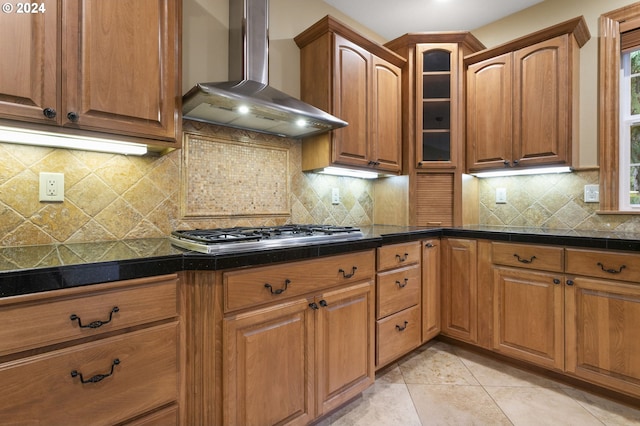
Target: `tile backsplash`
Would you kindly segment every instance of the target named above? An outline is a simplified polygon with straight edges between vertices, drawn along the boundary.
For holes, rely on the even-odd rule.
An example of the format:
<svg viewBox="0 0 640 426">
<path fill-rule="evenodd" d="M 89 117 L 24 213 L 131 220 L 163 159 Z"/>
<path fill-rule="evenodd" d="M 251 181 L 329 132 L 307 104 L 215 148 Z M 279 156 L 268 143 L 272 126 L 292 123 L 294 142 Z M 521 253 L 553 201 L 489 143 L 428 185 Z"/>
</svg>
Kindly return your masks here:
<svg viewBox="0 0 640 426">
<path fill-rule="evenodd" d="M 592 230 L 603 231 L 640 232 L 640 217 L 636 215 L 610 215 L 596 214 L 600 203 L 584 203 L 584 184 L 598 184 L 599 175 L 597 170 L 568 173 L 479 179 L 479 221 L 481 225 L 504 225 L 558 229 Z M 505 188 L 507 193 L 507 204 L 496 204 L 496 188 Z"/>
<path fill-rule="evenodd" d="M 214 126 L 187 122 L 184 130 L 195 132 L 210 142 L 199 144 L 200 153 L 192 156 L 188 146 L 165 155 L 140 157 L 8 144 L 0 143 L 0 246 L 13 246 L 104 241 L 167 236 L 172 230 L 199 227 L 265 226 L 287 223 L 325 223 L 361 226 L 373 224 L 373 188 L 371 182 L 360 179 L 305 173 L 300 170 L 301 145 L 295 141 Z M 56 172 L 65 174 L 65 201 L 56 203 L 43 203 L 38 200 L 39 172 Z M 230 173 L 228 167 L 235 161 L 247 158 L 228 158 L 229 152 L 221 152 L 221 140 L 236 150 L 241 149 L 236 142 L 248 142 L 256 147 L 259 153 L 246 153 L 241 155 L 259 155 L 241 173 Z M 331 205 L 331 188 L 340 188 L 341 205 Z M 184 181 L 195 177 L 202 179 L 194 186 L 184 186 Z M 201 162 L 185 166 L 185 161 L 197 159 Z M 241 198 L 245 192 L 253 194 L 254 199 Z M 240 200 L 225 201 L 226 196 L 235 196 Z M 210 176 L 210 182 L 203 181 L 203 176 Z M 255 203 L 261 206 L 257 215 Z"/>
<path fill-rule="evenodd" d="M 186 122 L 185 129 L 198 143 L 185 143 L 184 148 L 165 155 L 140 157 L 8 144 L 0 145 L 0 246 L 14 246 L 124 240 L 142 238 L 164 237 L 176 229 L 277 225 L 287 223 L 316 223 L 359 226 L 374 225 L 374 184 L 368 180 L 301 172 L 301 144 L 297 141 L 197 123 Z M 564 174 L 479 179 L 479 224 L 565 229 L 640 232 L 640 217 L 629 215 L 597 215 L 598 203 L 584 203 L 583 198 L 584 184 L 598 184 L 598 171 L 582 171 Z M 43 203 L 38 201 L 39 172 L 59 172 L 65 174 L 65 201 L 61 203 Z M 495 204 L 495 188 L 507 188 L 507 204 Z M 331 190 L 338 187 L 341 204 L 331 204 Z"/>
</svg>

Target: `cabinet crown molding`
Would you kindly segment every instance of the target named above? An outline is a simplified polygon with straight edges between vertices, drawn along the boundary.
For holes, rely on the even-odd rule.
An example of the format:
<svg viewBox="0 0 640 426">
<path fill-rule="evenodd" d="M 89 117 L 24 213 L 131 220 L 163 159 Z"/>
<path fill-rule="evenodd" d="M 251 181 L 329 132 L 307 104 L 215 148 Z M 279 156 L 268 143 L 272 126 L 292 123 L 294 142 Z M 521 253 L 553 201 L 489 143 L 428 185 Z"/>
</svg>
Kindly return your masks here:
<svg viewBox="0 0 640 426">
<path fill-rule="evenodd" d="M 464 61 L 466 66 L 490 58 L 535 44 L 565 34 L 572 34 L 579 48 L 581 48 L 591 37 L 586 21 L 584 16 L 580 16 L 541 30 L 516 39 L 489 49 L 484 50 L 465 56 Z"/>
</svg>

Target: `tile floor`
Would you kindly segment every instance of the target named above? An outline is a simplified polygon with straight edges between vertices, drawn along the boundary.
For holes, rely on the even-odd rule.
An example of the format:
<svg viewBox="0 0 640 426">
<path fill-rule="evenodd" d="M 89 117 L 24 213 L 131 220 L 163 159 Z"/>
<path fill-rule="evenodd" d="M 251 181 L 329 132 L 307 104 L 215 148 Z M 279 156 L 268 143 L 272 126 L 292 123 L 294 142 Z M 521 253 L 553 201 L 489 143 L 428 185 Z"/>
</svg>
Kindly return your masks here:
<svg viewBox="0 0 640 426">
<path fill-rule="evenodd" d="M 408 356 L 378 372 L 375 385 L 364 392 L 362 396 L 321 422 L 318 426 L 351 425 L 373 426 L 454 425 L 555 425 L 577 425 L 581 426 L 600 425 L 640 425 L 640 407 L 635 409 L 528 372 L 472 352 L 441 342 L 435 341 L 420 348 Z"/>
</svg>

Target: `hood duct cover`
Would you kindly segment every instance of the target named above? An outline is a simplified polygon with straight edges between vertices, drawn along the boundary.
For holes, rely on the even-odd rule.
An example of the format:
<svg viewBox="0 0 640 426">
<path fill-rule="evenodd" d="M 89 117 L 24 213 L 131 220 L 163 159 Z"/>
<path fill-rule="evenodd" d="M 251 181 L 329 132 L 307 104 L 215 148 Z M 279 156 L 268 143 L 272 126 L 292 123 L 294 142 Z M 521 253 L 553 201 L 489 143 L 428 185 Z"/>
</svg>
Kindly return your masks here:
<svg viewBox="0 0 640 426">
<path fill-rule="evenodd" d="M 213 83 L 199 83 L 183 96 L 183 117 L 188 119 L 294 138 L 300 138 L 346 126 L 346 122 L 269 86 L 268 79 L 268 0 L 229 0 L 229 77 L 233 81 Z"/>
</svg>

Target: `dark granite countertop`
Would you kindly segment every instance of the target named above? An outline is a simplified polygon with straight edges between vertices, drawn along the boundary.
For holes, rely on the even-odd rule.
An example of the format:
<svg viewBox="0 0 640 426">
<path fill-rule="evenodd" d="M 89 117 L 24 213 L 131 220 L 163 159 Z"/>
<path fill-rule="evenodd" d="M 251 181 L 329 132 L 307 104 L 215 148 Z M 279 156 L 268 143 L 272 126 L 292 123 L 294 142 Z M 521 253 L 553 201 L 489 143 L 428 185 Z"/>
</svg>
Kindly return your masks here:
<svg viewBox="0 0 640 426">
<path fill-rule="evenodd" d="M 353 241 L 326 243 L 276 249 L 258 250 L 240 253 L 209 255 L 184 250 L 172 246 L 167 238 L 88 243 L 10 247 L 0 249 L 0 297 L 5 297 L 99 283 L 173 273 L 183 270 L 215 270 L 288 261 L 292 261 L 369 249 L 383 245 L 406 242 L 425 238 L 446 236 L 526 243 L 547 244 L 613 250 L 640 251 L 640 234 L 634 233 L 558 230 L 527 228 L 477 226 L 436 229 L 431 228 L 377 225 L 361 228 L 364 235 L 362 239 Z"/>
</svg>

